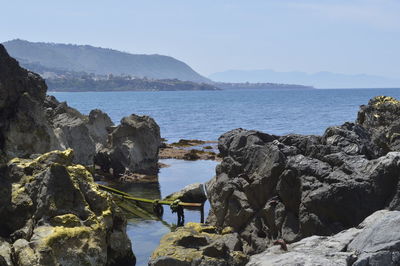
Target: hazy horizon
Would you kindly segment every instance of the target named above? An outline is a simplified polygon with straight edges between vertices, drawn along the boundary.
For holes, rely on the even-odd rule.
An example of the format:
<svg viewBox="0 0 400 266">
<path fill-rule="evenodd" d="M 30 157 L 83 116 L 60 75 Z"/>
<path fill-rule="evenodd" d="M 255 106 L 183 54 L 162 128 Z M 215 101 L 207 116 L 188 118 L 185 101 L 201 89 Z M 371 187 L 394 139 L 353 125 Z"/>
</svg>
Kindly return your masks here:
<svg viewBox="0 0 400 266">
<path fill-rule="evenodd" d="M 365 74 L 393 78 L 400 78 L 400 54 L 397 49 L 400 45 L 400 16 L 396 16 L 400 10 L 400 3 L 393 0 L 373 0 L 329 1 L 325 2 L 308 0 L 304 1 L 266 1 L 256 0 L 251 3 L 242 1 L 220 1 L 216 3 L 209 1 L 198 3 L 175 0 L 164 2 L 159 0 L 143 2 L 135 1 L 121 1 L 116 4 L 103 1 L 70 1 L 61 3 L 47 0 L 36 2 L 23 2 L 19 0 L 3 4 L 5 12 L 0 18 L 2 25 L 13 25 L 3 29 L 1 42 L 18 38 L 35 42 L 45 42 L 85 44 L 137 54 L 158 54 L 171 56 L 188 64 L 196 71 L 205 76 L 218 72 L 235 69 L 246 70 L 269 69 L 279 72 L 297 71 L 306 73 L 329 72 L 350 75 Z"/>
</svg>

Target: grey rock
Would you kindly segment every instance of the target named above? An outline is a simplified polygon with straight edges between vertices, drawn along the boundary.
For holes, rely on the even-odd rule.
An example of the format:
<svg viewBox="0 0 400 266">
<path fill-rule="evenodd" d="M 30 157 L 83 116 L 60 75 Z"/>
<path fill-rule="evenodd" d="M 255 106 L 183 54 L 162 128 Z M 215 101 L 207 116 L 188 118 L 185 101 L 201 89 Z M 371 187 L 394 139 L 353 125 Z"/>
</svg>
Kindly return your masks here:
<svg viewBox="0 0 400 266">
<path fill-rule="evenodd" d="M 384 212 L 383 217 L 378 217 L 355 237 L 348 245 L 348 250 L 360 255 L 354 265 L 385 265 L 392 266 L 400 264 L 400 211 L 394 211 L 392 212 Z"/>
<path fill-rule="evenodd" d="M 54 96 L 47 96 L 44 105 L 46 112 L 47 118 L 54 132 L 59 147 L 63 149 L 72 148 L 75 153 L 74 162 L 86 165 L 92 165 L 94 162 L 94 155 L 103 148 L 107 141 L 108 135 L 107 129 L 114 125 L 109 117 L 109 116 L 100 110 L 92 110 L 88 116 L 83 115 L 76 110 L 70 107 L 64 102 L 61 103 L 56 100 Z"/>
<path fill-rule="evenodd" d="M 10 265 L 10 266 L 14 265 L 12 261 L 12 247 L 10 244 L 0 237 L 0 265 L 3 266 Z"/>
<path fill-rule="evenodd" d="M 395 118 L 400 105 L 396 102 L 388 107 L 376 108 L 375 99 L 370 102 L 372 113 L 384 117 L 388 117 L 388 121 L 376 124 L 366 120 L 359 119 L 356 123 L 346 123 L 342 125 L 328 128 L 323 136 L 304 136 L 298 135 L 276 136 L 260 132 L 237 129 L 226 133 L 220 137 L 218 146 L 223 159 L 216 169 L 216 176 L 205 185 L 211 206 L 208 222 L 219 227 L 233 227 L 243 240 L 243 248 L 246 253 L 252 254 L 260 252 L 271 245 L 277 239 L 282 239 L 289 243 L 295 242 L 312 235 L 331 235 L 358 224 L 375 211 L 385 208 L 396 210 L 400 209 L 400 153 L 389 143 L 389 139 L 383 139 L 389 146 L 388 150 L 377 141 L 378 131 L 387 132 L 391 122 L 395 123 Z M 362 106 L 360 113 L 366 112 Z"/>
<path fill-rule="evenodd" d="M 61 150 L 71 148 L 75 151 L 74 163 L 86 165 L 93 165 L 96 154 L 100 153 L 99 158 L 103 157 L 101 151 L 107 147 L 105 163 L 101 164 L 104 170 L 110 163 L 118 175 L 128 170 L 133 172 L 150 173 L 156 173 L 158 169 L 157 163 L 158 159 L 158 148 L 160 144 L 160 135 L 158 126 L 152 118 L 132 115 L 122 119 L 121 125 L 114 127 L 112 122 L 108 115 L 99 110 L 92 110 L 88 116 L 82 114 L 73 108 L 69 107 L 65 102 L 58 102 L 54 96 L 46 96 L 47 87 L 43 79 L 39 76 L 20 67 L 17 61 L 10 57 L 2 45 L 0 45 L 0 159 L 0 164 L 15 157 L 28 158 L 34 154 L 41 154 L 53 150 Z"/>
<path fill-rule="evenodd" d="M 204 185 L 200 183 L 196 183 L 194 184 L 188 185 L 178 192 L 169 195 L 164 199 L 166 200 L 170 200 L 174 201 L 174 200 L 178 199 L 184 202 L 204 203 L 207 199 L 207 197 L 205 193 Z"/>
<path fill-rule="evenodd" d="M 259 254 L 251 256 L 248 266 L 264 265 L 275 266 L 282 265 L 341 265 L 345 266 L 350 265 L 364 265 L 368 266 L 377 265 L 399 265 L 400 241 L 400 211 L 392 211 L 382 210 L 374 213 L 368 217 L 360 224 L 356 228 L 351 228 L 329 237 L 323 236 L 313 236 L 305 238 L 300 241 L 287 246 L 288 251 L 284 251 L 280 246 L 274 246 Z"/>
<path fill-rule="evenodd" d="M 112 169 L 114 176 L 118 177 L 124 174 L 132 172 L 147 174 L 156 174 L 158 171 L 158 153 L 161 140 L 159 127 L 153 119 L 147 116 L 138 116 L 133 114 L 123 118 L 119 126 L 112 128 L 106 146 L 96 155 L 95 162 L 97 165 L 101 166 L 104 171 L 109 171 Z"/>
</svg>

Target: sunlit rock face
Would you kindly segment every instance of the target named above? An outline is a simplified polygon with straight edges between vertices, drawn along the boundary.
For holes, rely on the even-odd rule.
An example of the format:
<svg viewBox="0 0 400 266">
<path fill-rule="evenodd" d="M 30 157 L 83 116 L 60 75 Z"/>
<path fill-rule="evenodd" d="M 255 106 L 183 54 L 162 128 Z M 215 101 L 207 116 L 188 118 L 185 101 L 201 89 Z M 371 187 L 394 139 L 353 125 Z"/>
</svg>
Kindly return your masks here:
<svg viewBox="0 0 400 266">
<path fill-rule="evenodd" d="M 400 128 L 395 126 L 399 106 L 397 100 L 386 97 L 379 97 L 371 100 L 368 106 L 362 106 L 356 123 L 349 123 L 328 128 L 323 136 L 304 136 L 298 135 L 276 136 L 260 132 L 241 129 L 233 130 L 222 135 L 219 140 L 219 149 L 224 160 L 216 169 L 217 175 L 207 184 L 207 192 L 211 205 L 211 209 L 208 222 L 218 227 L 231 226 L 242 237 L 244 253 L 251 254 L 258 253 L 271 246 L 276 239 L 284 239 L 288 244 L 312 235 L 330 235 L 359 224 L 365 217 L 378 210 L 385 208 L 396 210 L 400 208 L 399 192 L 400 154 L 397 149 L 396 138 Z"/>
<path fill-rule="evenodd" d="M 55 151 L 44 154 L 35 159 L 23 159 L 15 158 L 9 162 L 3 172 L 2 180 L 3 184 L 1 192 L 3 201 L 0 216 L 8 218 L 0 220 L 0 235 L 3 239 L 1 245 L 5 248 L 10 247 L 10 255 L 13 259 L 13 263 L 9 262 L 9 257 L 6 252 L 0 253 L 0 257 L 7 261 L 9 265 L 58 265 L 134 265 L 135 259 L 131 249 L 131 244 L 126 234 L 126 220 L 107 193 L 99 190 L 91 174 L 84 166 L 73 164 L 73 151 L 69 149 L 64 151 Z"/>
<path fill-rule="evenodd" d="M 240 266 L 245 265 L 248 260 L 247 256 L 242 251 L 242 243 L 237 233 L 232 232 L 231 228 L 227 228 L 219 233 L 216 227 L 195 223 L 189 223 L 183 227 L 179 228 L 175 231 L 167 234 L 160 240 L 160 245 L 153 253 L 150 260 L 149 265 L 155 266 L 172 265 L 205 265 L 226 266 L 224 265 Z"/>
<path fill-rule="evenodd" d="M 313 236 L 305 238 L 298 242 L 288 245 L 286 251 L 279 246 L 274 246 L 259 254 L 252 256 L 248 265 L 255 266 L 306 265 L 330 265 L 343 266 L 352 265 L 356 266 L 367 265 L 383 265 L 394 266 L 400 264 L 399 250 L 398 246 L 400 243 L 400 211 L 395 211 L 382 210 L 376 212 L 369 216 L 359 225 L 355 228 L 351 228 L 329 237 L 323 236 Z"/>
<path fill-rule="evenodd" d="M 112 168 L 116 176 L 129 172 L 134 172 L 155 174 L 158 170 L 158 151 L 160 144 L 160 129 L 156 122 L 148 116 L 137 116 L 133 114 L 122 119 L 120 125 L 115 127 L 109 116 L 100 110 L 92 110 L 89 115 L 84 115 L 75 109 L 70 107 L 64 102 L 58 102 L 54 96 L 46 96 L 47 87 L 43 79 L 39 76 L 20 67 L 17 61 L 9 56 L 3 46 L 0 45 L 0 160 L 6 161 L 15 157 L 27 158 L 35 154 L 40 154 L 57 149 L 62 150 L 70 148 L 74 149 L 74 163 L 86 165 L 93 165 L 96 156 L 100 157 L 98 161 L 103 168 Z"/>
</svg>

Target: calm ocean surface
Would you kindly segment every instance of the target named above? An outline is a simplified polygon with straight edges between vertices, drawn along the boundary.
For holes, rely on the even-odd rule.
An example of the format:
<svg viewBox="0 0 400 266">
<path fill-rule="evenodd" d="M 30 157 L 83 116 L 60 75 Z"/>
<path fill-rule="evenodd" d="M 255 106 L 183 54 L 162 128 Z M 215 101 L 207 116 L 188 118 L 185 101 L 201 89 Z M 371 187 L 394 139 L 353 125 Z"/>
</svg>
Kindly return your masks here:
<svg viewBox="0 0 400 266">
<path fill-rule="evenodd" d="M 182 138 L 189 139 L 215 140 L 226 131 L 236 128 L 256 129 L 273 134 L 297 133 L 302 134 L 322 134 L 327 127 L 333 125 L 339 125 L 347 121 L 354 121 L 360 104 L 367 104 L 371 97 L 379 95 L 386 95 L 400 98 L 400 89 L 347 89 L 333 90 L 267 90 L 225 91 L 180 91 L 158 92 L 89 92 L 75 93 L 56 92 L 50 93 L 55 96 L 61 101 L 67 101 L 69 105 L 86 114 L 92 109 L 98 108 L 108 113 L 114 122 L 118 124 L 122 117 L 133 113 L 142 115 L 144 114 L 152 116 L 160 126 L 162 136 L 170 142 L 176 141 Z"/>
<path fill-rule="evenodd" d="M 112 92 L 50 93 L 62 101 L 67 101 L 69 105 L 86 114 L 92 109 L 98 108 L 108 113 L 114 122 L 118 123 L 121 118 L 132 113 L 151 115 L 160 126 L 162 136 L 172 142 L 182 138 L 189 139 L 216 140 L 220 135 L 229 130 L 240 127 L 248 129 L 255 129 L 274 134 L 298 133 L 303 134 L 322 134 L 327 127 L 333 125 L 339 125 L 347 121 L 355 121 L 359 105 L 366 104 L 371 97 L 379 95 L 393 96 L 400 99 L 400 89 L 351 89 L 346 90 L 302 90 L 298 91 L 282 90 L 224 91 L 205 91 L 191 92 L 187 91 L 155 92 Z M 213 161 L 187 161 L 168 159 L 160 161 L 170 167 L 160 169 L 158 176 L 159 183 L 147 184 L 113 184 L 113 186 L 139 197 L 152 198 L 162 198 L 190 184 L 198 182 L 205 183 L 215 175 L 215 167 L 217 163 Z M 145 219 L 138 217 L 128 217 L 127 233 L 132 241 L 133 250 L 137 258 L 137 266 L 146 265 L 152 252 L 157 246 L 162 236 L 170 231 L 176 222 L 176 215 L 171 214 L 170 209 L 164 208 L 163 221 Z M 185 211 L 185 221 L 200 222 L 200 213 L 192 211 Z M 206 204 L 206 212 L 210 208 Z"/>
</svg>

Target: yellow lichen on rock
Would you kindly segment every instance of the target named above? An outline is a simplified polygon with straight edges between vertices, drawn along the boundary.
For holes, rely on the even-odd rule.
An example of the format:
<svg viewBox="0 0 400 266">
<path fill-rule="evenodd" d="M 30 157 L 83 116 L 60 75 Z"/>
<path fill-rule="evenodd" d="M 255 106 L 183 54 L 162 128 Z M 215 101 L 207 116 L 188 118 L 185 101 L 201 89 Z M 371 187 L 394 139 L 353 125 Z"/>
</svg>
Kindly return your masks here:
<svg viewBox="0 0 400 266">
<path fill-rule="evenodd" d="M 373 104 L 373 106 L 378 108 L 383 104 L 396 104 L 394 105 L 400 104 L 400 101 L 396 100 L 394 97 L 386 96 L 377 96 L 371 100 Z"/>
<path fill-rule="evenodd" d="M 52 218 L 51 219 L 51 223 L 56 226 L 73 227 L 77 226 L 81 226 L 81 222 L 79 218 L 76 215 L 72 214 L 65 214 L 63 215 L 56 216 Z"/>
<path fill-rule="evenodd" d="M 67 241 L 73 238 L 77 238 L 81 241 L 88 238 L 92 232 L 92 228 L 84 226 L 68 227 L 60 226 L 56 226 L 51 234 L 44 239 L 42 243 L 47 246 L 51 246 L 55 244 Z"/>
<path fill-rule="evenodd" d="M 205 265 L 231 265 L 242 266 L 248 261 L 248 257 L 241 251 L 237 250 L 237 234 L 218 234 L 216 227 L 198 223 L 188 223 L 183 227 L 176 228 L 176 231 L 168 233 L 161 239 L 160 244 L 153 252 L 149 265 L 155 266 L 160 265 L 172 265 L 185 263 L 188 265 L 193 265 L 200 261 Z"/>
<path fill-rule="evenodd" d="M 233 233 L 234 232 L 234 228 L 229 226 L 224 228 L 223 229 L 221 233 L 224 235 L 226 234 Z"/>
<path fill-rule="evenodd" d="M 160 239 L 160 244 L 157 248 L 152 255 L 152 259 L 155 259 L 159 257 L 171 257 L 176 260 L 183 262 L 190 262 L 197 258 L 202 257 L 202 252 L 197 249 L 193 248 L 183 248 L 176 244 L 182 238 L 191 236 L 192 234 L 191 232 L 184 230 L 179 230 L 169 233 L 163 236 L 161 240 Z"/>
<path fill-rule="evenodd" d="M 215 226 L 208 225 L 199 223 L 192 222 L 188 222 L 185 227 L 188 228 L 190 228 L 194 230 L 199 233 L 203 233 L 215 234 L 217 230 Z"/>
</svg>

